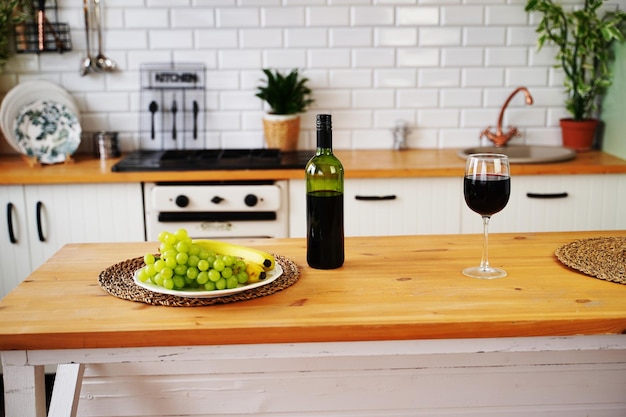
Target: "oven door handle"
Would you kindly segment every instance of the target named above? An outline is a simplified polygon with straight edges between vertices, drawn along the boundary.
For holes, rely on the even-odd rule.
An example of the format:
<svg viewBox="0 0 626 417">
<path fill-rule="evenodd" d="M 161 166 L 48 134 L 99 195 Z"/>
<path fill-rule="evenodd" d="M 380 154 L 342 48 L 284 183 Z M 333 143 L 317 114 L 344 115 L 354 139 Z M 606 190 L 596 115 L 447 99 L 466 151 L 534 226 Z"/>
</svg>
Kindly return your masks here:
<svg viewBox="0 0 626 417">
<path fill-rule="evenodd" d="M 175 222 L 209 222 L 238 221 L 273 221 L 277 219 L 277 215 L 276 212 L 271 212 L 262 211 L 258 212 L 158 212 L 158 221 L 162 223 Z"/>
</svg>

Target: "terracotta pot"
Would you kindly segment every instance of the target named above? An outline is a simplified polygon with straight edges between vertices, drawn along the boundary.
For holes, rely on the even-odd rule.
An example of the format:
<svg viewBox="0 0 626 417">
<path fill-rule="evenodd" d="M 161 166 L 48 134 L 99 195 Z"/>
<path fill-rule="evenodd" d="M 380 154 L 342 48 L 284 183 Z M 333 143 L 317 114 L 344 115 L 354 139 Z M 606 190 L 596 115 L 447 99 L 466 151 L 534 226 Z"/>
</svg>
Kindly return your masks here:
<svg viewBox="0 0 626 417">
<path fill-rule="evenodd" d="M 298 141 L 300 130 L 300 115 L 296 114 L 288 115 L 265 114 L 263 118 L 264 135 L 268 148 L 275 148 L 285 151 L 292 151 L 297 149 Z"/>
<path fill-rule="evenodd" d="M 589 119 L 577 121 L 569 118 L 559 120 L 562 131 L 562 136 L 563 146 L 574 150 L 578 152 L 591 150 L 594 142 L 596 129 L 598 125 L 598 119 Z"/>
</svg>

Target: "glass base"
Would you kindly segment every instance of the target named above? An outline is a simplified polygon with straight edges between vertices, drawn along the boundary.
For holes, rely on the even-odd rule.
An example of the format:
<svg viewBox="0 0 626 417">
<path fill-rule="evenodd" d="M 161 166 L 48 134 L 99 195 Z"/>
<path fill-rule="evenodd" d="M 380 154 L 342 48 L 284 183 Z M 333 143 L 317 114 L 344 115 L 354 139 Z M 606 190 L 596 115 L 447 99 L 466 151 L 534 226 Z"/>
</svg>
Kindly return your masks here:
<svg viewBox="0 0 626 417">
<path fill-rule="evenodd" d="M 488 266 L 489 267 L 474 266 L 476 267 L 469 267 L 462 270 L 463 275 L 473 278 L 486 279 L 493 279 L 505 277 L 507 276 L 507 272 L 505 270 Z"/>
</svg>

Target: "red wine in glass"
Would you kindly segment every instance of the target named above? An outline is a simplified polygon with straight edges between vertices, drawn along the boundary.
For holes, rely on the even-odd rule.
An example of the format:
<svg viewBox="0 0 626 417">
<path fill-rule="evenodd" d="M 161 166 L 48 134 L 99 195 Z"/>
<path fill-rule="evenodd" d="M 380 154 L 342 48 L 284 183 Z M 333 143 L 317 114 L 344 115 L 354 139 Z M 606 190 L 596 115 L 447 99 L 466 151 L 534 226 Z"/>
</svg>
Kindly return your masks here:
<svg viewBox="0 0 626 417">
<path fill-rule="evenodd" d="M 499 212 L 507 205 L 510 194 L 510 173 L 508 156 L 499 154 L 475 154 L 469 156 L 467 160 L 464 179 L 464 195 L 467 206 L 473 211 L 481 215 L 483 222 L 483 253 L 480 265 L 463 269 L 462 273 L 468 277 L 487 279 L 501 278 L 507 275 L 505 270 L 489 266 L 488 253 L 488 226 L 491 216 Z"/>
<path fill-rule="evenodd" d="M 488 174 L 483 176 L 467 177 L 464 178 L 464 195 L 467 206 L 473 211 L 483 216 L 490 216 L 501 211 L 505 207 L 508 202 L 510 193 L 510 176 L 494 174 Z"/>
</svg>

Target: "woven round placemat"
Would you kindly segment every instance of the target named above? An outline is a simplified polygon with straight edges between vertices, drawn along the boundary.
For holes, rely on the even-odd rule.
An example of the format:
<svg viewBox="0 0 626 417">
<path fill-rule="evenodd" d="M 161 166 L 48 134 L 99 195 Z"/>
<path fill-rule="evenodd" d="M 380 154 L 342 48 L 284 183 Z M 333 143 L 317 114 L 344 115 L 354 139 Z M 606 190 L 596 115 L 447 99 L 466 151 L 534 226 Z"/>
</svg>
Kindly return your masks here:
<svg viewBox="0 0 626 417">
<path fill-rule="evenodd" d="M 626 237 L 602 237 L 577 240 L 562 246 L 556 250 L 555 254 L 558 260 L 567 266 L 580 271 L 590 276 L 604 280 L 617 283 L 626 284 Z"/>
<path fill-rule="evenodd" d="M 280 255 L 274 255 L 277 263 L 281 265 L 284 273 L 275 280 L 269 284 L 226 296 L 210 298 L 190 298 L 152 292 L 135 284 L 133 277 L 135 271 L 145 265 L 142 257 L 130 259 L 113 265 L 100 272 L 98 283 L 108 293 L 119 298 L 154 305 L 173 306 L 180 307 L 203 306 L 229 303 L 248 300 L 259 297 L 270 295 L 282 290 L 294 284 L 300 278 L 300 271 L 294 262 Z"/>
</svg>

